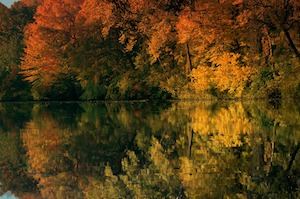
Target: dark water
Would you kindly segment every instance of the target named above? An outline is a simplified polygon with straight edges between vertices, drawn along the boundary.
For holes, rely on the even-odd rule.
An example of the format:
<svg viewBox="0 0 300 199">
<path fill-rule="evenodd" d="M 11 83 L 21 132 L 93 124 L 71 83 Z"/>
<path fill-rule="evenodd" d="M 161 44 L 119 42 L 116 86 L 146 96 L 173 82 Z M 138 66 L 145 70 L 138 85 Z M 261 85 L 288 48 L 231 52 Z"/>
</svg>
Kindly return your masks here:
<svg viewBox="0 0 300 199">
<path fill-rule="evenodd" d="M 300 106 L 288 102 L 275 105 L 255 102 L 224 102 L 220 103 L 196 102 L 100 102 L 90 103 L 0 103 L 0 183 L 0 195 L 4 194 L 21 198 L 161 198 L 300 198 Z"/>
</svg>

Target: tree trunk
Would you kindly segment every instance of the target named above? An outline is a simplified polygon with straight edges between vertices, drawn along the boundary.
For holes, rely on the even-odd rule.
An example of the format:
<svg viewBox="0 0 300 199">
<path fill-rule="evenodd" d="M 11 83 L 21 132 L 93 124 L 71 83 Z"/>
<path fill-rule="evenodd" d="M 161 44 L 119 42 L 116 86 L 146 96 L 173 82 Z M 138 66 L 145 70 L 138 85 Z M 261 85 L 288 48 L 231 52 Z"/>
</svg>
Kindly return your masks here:
<svg viewBox="0 0 300 199">
<path fill-rule="evenodd" d="M 283 22 L 281 22 L 280 18 L 275 14 L 277 13 L 271 12 L 270 12 L 269 16 L 272 22 L 278 29 L 283 31 L 288 41 L 289 46 L 291 47 L 294 53 L 299 60 L 300 60 L 300 54 L 290 34 L 289 33 L 288 29 L 285 27 Z"/>
<path fill-rule="evenodd" d="M 188 137 L 189 146 L 188 155 L 189 160 L 190 159 L 192 154 L 192 149 L 193 141 L 194 133 L 193 129 L 191 129 L 190 134 Z"/>
<path fill-rule="evenodd" d="M 288 166 L 286 172 L 289 174 L 291 170 L 293 163 L 296 158 L 296 156 L 300 149 L 300 142 L 296 147 L 292 154 L 291 153 L 291 158 L 288 164 Z"/>
<path fill-rule="evenodd" d="M 300 60 L 300 54 L 291 37 L 287 29 L 283 28 L 283 30 L 285 34 L 285 36 L 286 36 L 290 46 L 298 59 Z"/>
<path fill-rule="evenodd" d="M 187 58 L 186 67 L 186 74 L 189 75 L 191 71 L 192 67 L 192 64 L 190 51 L 188 41 L 185 43 L 186 47 L 186 54 Z"/>
</svg>

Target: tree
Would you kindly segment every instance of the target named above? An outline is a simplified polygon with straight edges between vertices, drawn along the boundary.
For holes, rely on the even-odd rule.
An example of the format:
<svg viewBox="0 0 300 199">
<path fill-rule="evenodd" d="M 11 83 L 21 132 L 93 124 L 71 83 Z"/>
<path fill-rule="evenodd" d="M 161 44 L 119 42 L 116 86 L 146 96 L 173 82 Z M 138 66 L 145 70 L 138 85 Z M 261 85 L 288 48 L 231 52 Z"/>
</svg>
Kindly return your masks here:
<svg viewBox="0 0 300 199">
<path fill-rule="evenodd" d="M 253 92 L 270 97 L 281 95 L 282 90 L 288 90 L 282 86 L 285 78 L 293 71 L 299 71 L 296 59 L 299 59 L 297 32 L 299 28 L 299 21 L 298 17 L 299 3 L 295 1 L 283 1 L 275 0 L 270 3 L 266 1 L 260 2 L 239 0 L 233 1 L 201 0 L 189 1 L 101 0 L 77 0 L 73 2 L 68 0 L 42 1 L 27 0 L 23 2 L 33 7 L 38 5 L 35 17 L 35 22 L 28 27 L 27 33 L 25 54 L 22 66 L 22 73 L 33 86 L 33 92 L 36 99 L 54 99 L 63 96 L 74 97 L 84 99 L 133 99 L 152 98 L 185 97 L 194 92 L 198 95 L 206 92 L 220 98 L 229 97 L 233 98 L 242 97 L 248 92 Z M 299 85 L 298 78 L 294 77 L 290 85 Z M 292 65 L 290 69 L 284 69 L 283 65 Z M 272 74 L 267 77 L 263 77 L 265 71 Z M 298 86 L 288 86 L 293 90 Z M 254 91 L 260 89 L 261 93 Z M 294 52 L 293 56 L 288 52 Z"/>
<path fill-rule="evenodd" d="M 238 17 L 240 27 L 254 27 L 249 24 L 256 24 L 255 29 L 258 33 L 262 33 L 265 38 L 266 42 L 269 42 L 269 47 L 265 46 L 271 54 L 268 55 L 273 57 L 274 49 L 270 48 L 270 45 L 276 45 L 275 51 L 279 51 L 282 46 L 280 42 L 282 42 L 282 35 L 284 35 L 286 39 L 286 43 L 298 59 L 300 58 L 296 42 L 298 44 L 297 37 L 293 37 L 294 33 L 299 27 L 299 12 L 300 6 L 298 1 L 283 1 L 276 0 L 272 1 L 263 1 L 259 3 L 252 1 L 236 1 L 235 4 L 238 8 L 240 13 Z M 276 37 L 281 39 L 276 40 L 275 41 Z"/>
<path fill-rule="evenodd" d="M 51 96 L 51 93 L 57 93 L 60 99 L 69 98 L 75 98 L 78 96 L 74 74 L 74 70 L 70 66 L 67 58 L 65 54 L 68 47 L 73 43 L 77 36 L 77 30 L 75 24 L 75 17 L 80 8 L 81 1 L 79 0 L 75 2 L 65 1 L 53 1 L 45 0 L 37 9 L 35 16 L 35 22 L 29 25 L 26 34 L 27 36 L 25 54 L 21 67 L 23 71 L 22 73 L 33 86 L 33 95 L 35 99 L 52 98 L 58 98 Z"/>
<path fill-rule="evenodd" d="M 20 57 L 22 56 L 23 52 L 24 45 L 22 41 L 24 36 L 23 31 L 27 24 L 33 21 L 33 10 L 22 3 L 18 1 L 18 3 L 13 4 L 10 10 L 0 5 L 1 13 L 0 38 L 0 46 L 1 44 L 0 53 L 0 79 L 1 83 L 0 90 L 0 100 L 25 100 L 30 98 L 29 84 L 23 80 L 22 76 L 19 74 L 20 70 L 19 66 L 20 64 Z"/>
</svg>

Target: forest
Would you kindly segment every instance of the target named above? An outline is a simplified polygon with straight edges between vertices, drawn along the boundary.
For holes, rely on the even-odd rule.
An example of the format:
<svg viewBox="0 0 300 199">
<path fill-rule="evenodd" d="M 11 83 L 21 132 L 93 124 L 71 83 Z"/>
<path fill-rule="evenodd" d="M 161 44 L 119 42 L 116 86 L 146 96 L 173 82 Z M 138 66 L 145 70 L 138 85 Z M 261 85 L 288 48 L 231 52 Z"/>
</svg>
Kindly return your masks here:
<svg viewBox="0 0 300 199">
<path fill-rule="evenodd" d="M 8 8 L 0 3 L 0 101 L 31 100 L 124 100 L 153 99 L 207 99 L 300 98 L 300 92 L 300 4 L 299 0 L 127 0 L 20 0 Z"/>
</svg>

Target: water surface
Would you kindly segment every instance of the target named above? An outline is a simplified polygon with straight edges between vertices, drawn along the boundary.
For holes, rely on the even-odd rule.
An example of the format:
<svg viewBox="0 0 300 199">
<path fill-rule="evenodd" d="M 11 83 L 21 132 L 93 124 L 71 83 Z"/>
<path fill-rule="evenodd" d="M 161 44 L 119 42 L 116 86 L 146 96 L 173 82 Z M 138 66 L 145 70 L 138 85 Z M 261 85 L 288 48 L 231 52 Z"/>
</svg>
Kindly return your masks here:
<svg viewBox="0 0 300 199">
<path fill-rule="evenodd" d="M 261 102 L 180 102 L 124 102 L 42 103 L 0 103 L 0 164 L 1 168 L 0 179 L 1 184 L 0 195 L 8 193 L 20 198 L 215 198 L 299 198 L 300 174 L 300 107 L 289 102 L 273 105 Z"/>
</svg>

